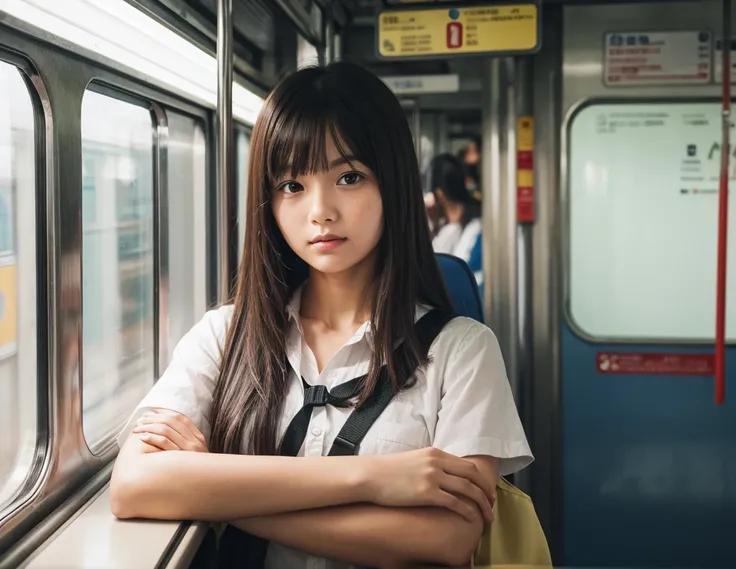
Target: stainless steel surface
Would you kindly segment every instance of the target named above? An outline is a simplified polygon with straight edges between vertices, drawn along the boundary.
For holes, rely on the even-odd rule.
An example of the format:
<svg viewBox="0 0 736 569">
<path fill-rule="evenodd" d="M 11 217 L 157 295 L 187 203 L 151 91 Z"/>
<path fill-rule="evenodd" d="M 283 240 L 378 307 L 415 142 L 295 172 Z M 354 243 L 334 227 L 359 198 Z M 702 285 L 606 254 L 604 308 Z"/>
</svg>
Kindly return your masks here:
<svg viewBox="0 0 736 569">
<path fill-rule="evenodd" d="M 80 506 L 100 493 L 108 481 L 114 464 L 110 463 L 97 473 L 76 492 L 74 500 L 69 500 L 47 517 L 43 526 L 56 527 L 54 534 L 60 532 L 82 513 Z M 2 558 L 0 569 L 24 567 L 43 550 L 51 536 L 41 525 L 33 531 L 20 543 L 9 551 L 7 555 Z"/>
<path fill-rule="evenodd" d="M 169 219 L 168 176 L 168 147 L 169 141 L 168 122 L 165 110 L 159 105 L 154 103 L 151 108 L 155 121 L 154 141 L 155 145 L 154 154 L 154 279 L 155 286 L 154 304 L 157 317 L 154 321 L 154 353 L 156 357 L 154 371 L 155 378 L 159 378 L 169 363 L 169 309 L 168 305 L 169 293 Z"/>
<path fill-rule="evenodd" d="M 517 314 L 518 324 L 517 397 L 516 402 L 524 425 L 529 434 L 530 445 L 534 448 L 533 432 L 530 428 L 533 423 L 534 370 L 533 361 L 533 240 L 532 241 L 533 225 L 528 223 L 517 223 Z M 533 116 L 532 59 L 527 57 L 515 59 L 516 71 L 515 75 L 516 111 L 513 123 L 517 126 L 517 117 L 526 116 Z M 531 469 L 525 469 L 514 476 L 514 483 L 525 492 L 530 492 L 530 484 Z M 517 153 L 516 144 L 510 151 L 516 159 Z M 516 197 L 516 182 L 510 195 Z M 537 191 L 535 186 L 535 196 Z"/>
<path fill-rule="evenodd" d="M 85 503 L 73 510 L 62 508 L 54 514 L 63 520 L 63 525 L 26 557 L 22 557 L 14 551 L 0 566 L 27 569 L 65 569 L 69 568 L 92 569 L 127 569 L 132 567 L 182 569 L 189 566 L 209 527 L 209 523 L 146 520 L 124 521 L 117 520 L 109 510 L 109 487 L 106 483 L 110 475 L 111 465 L 104 469 L 79 492 Z"/>
<path fill-rule="evenodd" d="M 575 31 L 564 35 L 563 44 L 562 124 L 561 163 L 561 226 L 563 230 L 561 235 L 563 308 L 563 317 L 576 334 L 589 341 L 604 342 L 615 341 L 611 338 L 591 335 L 577 325 L 570 312 L 569 251 L 569 224 L 568 133 L 576 115 L 583 107 L 594 103 L 636 101 L 666 102 L 686 99 L 720 101 L 721 89 L 718 84 L 617 87 L 606 86 L 603 81 L 603 36 L 609 30 L 641 30 L 641 22 L 647 22 L 647 32 L 682 30 L 720 29 L 720 0 L 704 0 L 696 2 L 678 2 L 676 11 L 668 11 L 660 4 L 585 6 L 564 7 L 564 29 Z M 618 344 L 691 344 L 710 345 L 713 341 L 691 338 L 668 340 L 630 337 L 615 339 Z M 732 16 L 732 23 L 736 26 L 736 16 Z"/>
<path fill-rule="evenodd" d="M 324 49 L 325 53 L 324 60 L 324 64 L 327 65 L 335 61 L 335 26 L 332 20 L 327 20 L 325 24 L 325 31 L 324 36 L 325 42 Z"/>
<path fill-rule="evenodd" d="M 498 338 L 506 365 L 508 377 L 517 401 L 519 396 L 518 367 L 517 255 L 516 190 L 516 93 L 515 88 L 516 72 L 514 59 L 508 58 L 495 58 L 488 60 L 484 75 L 482 185 L 484 196 L 482 208 L 484 230 L 482 236 L 483 241 L 484 301 L 486 320 Z"/>
<path fill-rule="evenodd" d="M 310 43 L 316 46 L 320 45 L 322 42 L 320 26 L 314 26 L 313 14 L 308 10 L 299 2 L 295 0 L 273 0 L 276 5 L 283 11 L 301 35 Z"/>
<path fill-rule="evenodd" d="M 230 213 L 234 207 L 231 197 L 233 186 L 233 140 L 232 105 L 232 0 L 218 0 L 217 6 L 218 28 L 218 47 L 217 51 L 218 73 L 218 100 L 216 120 L 217 128 L 217 193 L 218 273 L 218 301 L 223 302 L 230 298 L 231 290 L 231 272 Z"/>
<path fill-rule="evenodd" d="M 0 259 L 3 271 L 9 271 L 16 284 L 7 290 L 7 280 L 3 286 L 4 328 L 0 361 L 0 421 L 2 425 L 0 436 L 0 519 L 16 510 L 18 506 L 12 502 L 31 492 L 44 464 L 47 449 L 43 442 L 48 431 L 47 420 L 36 412 L 37 400 L 45 398 L 45 386 L 36 384 L 35 379 L 44 370 L 46 341 L 45 310 L 37 298 L 45 296 L 45 275 L 43 263 L 38 263 L 46 247 L 44 219 L 36 214 L 45 207 L 45 138 L 44 101 L 48 100 L 45 86 L 39 79 L 32 65 L 23 58 L 0 49 L 0 81 L 8 91 L 2 98 L 2 114 L 11 113 L 3 122 L 3 143 L 7 144 L 4 155 L 13 158 L 11 163 L 4 162 L 3 198 L 4 212 L 10 217 L 3 220 L 3 253 Z M 16 320 L 15 331 L 8 334 L 8 314 Z"/>
<path fill-rule="evenodd" d="M 45 225 L 40 246 L 38 294 L 47 320 L 39 319 L 40 337 L 44 344 L 39 346 L 39 440 L 47 442 L 38 448 L 35 467 L 27 486 L 24 499 L 14 504 L 11 510 L 0 513 L 0 555 L 36 525 L 30 540 L 41 540 L 57 528 L 60 519 L 48 515 L 68 499 L 66 508 L 78 507 L 81 503 L 76 491 L 115 457 L 117 450 L 113 443 L 97 457 L 90 452 L 83 437 L 80 370 L 82 286 L 81 263 L 81 103 L 86 87 L 93 80 L 198 118 L 204 123 L 209 123 L 206 110 L 151 87 L 147 82 L 136 82 L 105 67 L 96 66 L 79 55 L 74 56 L 30 35 L 9 28 L 7 19 L 0 23 L 1 44 L 16 53 L 26 54 L 29 62 L 26 67 L 36 92 L 41 138 L 37 150 L 38 178 L 38 200 L 45 205 L 38 210 L 43 216 L 37 223 Z"/>
<path fill-rule="evenodd" d="M 532 480 L 531 494 L 539 518 L 547 537 L 554 560 L 562 560 L 562 515 L 560 395 L 559 389 L 560 355 L 561 282 L 559 217 L 560 121 L 562 36 L 560 7 L 545 7 L 545 17 L 543 30 L 544 50 L 533 58 L 534 67 L 531 87 L 534 93 L 533 112 L 535 119 L 534 169 L 536 200 L 536 219 L 532 229 L 532 304 L 533 320 L 532 341 L 534 386 L 532 420 L 526 427 L 536 460 L 530 469 Z"/>
</svg>

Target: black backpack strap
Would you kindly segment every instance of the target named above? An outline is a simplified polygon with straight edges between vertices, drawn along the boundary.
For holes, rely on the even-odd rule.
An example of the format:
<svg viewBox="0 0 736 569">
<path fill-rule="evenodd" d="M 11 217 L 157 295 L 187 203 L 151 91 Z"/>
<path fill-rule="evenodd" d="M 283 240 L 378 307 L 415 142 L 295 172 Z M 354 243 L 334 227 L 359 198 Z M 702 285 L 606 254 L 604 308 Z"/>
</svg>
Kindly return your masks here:
<svg viewBox="0 0 736 569">
<path fill-rule="evenodd" d="M 287 428 L 280 445 L 278 454 L 282 456 L 297 456 L 306 436 L 313 409 L 327 404 L 337 407 L 347 407 L 351 405 L 351 401 L 359 392 L 365 376 L 361 376 L 343 384 L 337 386 L 329 392 L 324 385 L 311 386 L 302 378 L 304 389 L 304 401 L 303 406 L 293 418 Z"/>
<path fill-rule="evenodd" d="M 357 454 L 359 446 L 365 436 L 373 424 L 387 407 L 393 398 L 393 394 L 387 368 L 383 366 L 379 377 L 378 390 L 361 408 L 353 411 L 338 434 L 329 452 L 329 456 L 341 456 Z M 421 355 L 426 357 L 433 342 L 448 322 L 455 316 L 439 310 L 432 310 L 427 313 L 415 324 Z M 406 370 L 405 373 L 413 374 L 417 370 Z M 400 379 L 405 381 L 409 377 Z"/>
</svg>

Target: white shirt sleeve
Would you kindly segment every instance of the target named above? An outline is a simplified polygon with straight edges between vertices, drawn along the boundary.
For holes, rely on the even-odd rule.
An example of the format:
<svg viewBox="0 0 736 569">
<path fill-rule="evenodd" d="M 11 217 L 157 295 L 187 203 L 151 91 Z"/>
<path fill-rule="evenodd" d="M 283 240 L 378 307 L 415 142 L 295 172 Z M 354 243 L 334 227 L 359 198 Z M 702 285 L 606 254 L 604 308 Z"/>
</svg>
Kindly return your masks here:
<svg viewBox="0 0 736 569">
<path fill-rule="evenodd" d="M 462 259 L 467 263 L 470 259 L 471 253 L 482 230 L 482 223 L 480 219 L 476 218 L 469 222 L 464 229 L 459 239 L 452 252 L 453 255 Z"/>
<path fill-rule="evenodd" d="M 460 325 L 466 329 L 465 334 L 456 342 L 439 351 L 448 353 L 443 362 L 435 361 L 433 365 L 444 364 L 440 406 L 435 432 L 433 446 L 456 456 L 484 455 L 500 458 L 500 475 L 507 475 L 523 469 L 534 460 L 513 398 L 499 344 L 494 334 L 486 325 L 465 318 L 447 325 L 454 327 Z"/>
<path fill-rule="evenodd" d="M 443 253 L 452 254 L 462 234 L 462 230 L 459 223 L 451 223 L 443 226 L 433 240 L 433 249 L 435 253 Z"/>
<path fill-rule="evenodd" d="M 212 399 L 215 383 L 218 378 L 221 358 L 228 326 L 232 315 L 232 306 L 225 306 L 215 310 L 209 311 L 178 343 L 173 353 L 172 360 L 167 369 L 137 407 L 118 436 L 118 444 L 122 446 L 140 416 L 154 408 L 163 408 L 178 412 L 189 418 L 203 434 L 208 444 L 210 440 Z"/>
</svg>

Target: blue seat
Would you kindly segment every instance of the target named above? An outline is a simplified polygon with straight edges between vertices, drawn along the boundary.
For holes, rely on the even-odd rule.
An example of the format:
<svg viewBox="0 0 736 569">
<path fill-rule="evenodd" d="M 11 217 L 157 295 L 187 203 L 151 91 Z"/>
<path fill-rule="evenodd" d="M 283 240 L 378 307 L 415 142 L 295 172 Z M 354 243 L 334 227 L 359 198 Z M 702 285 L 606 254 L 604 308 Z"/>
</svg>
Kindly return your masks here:
<svg viewBox="0 0 736 569">
<path fill-rule="evenodd" d="M 436 253 L 436 257 L 445 282 L 446 287 L 455 311 L 458 315 L 468 317 L 484 323 L 483 311 L 481 298 L 476 280 L 467 263 L 457 257 L 443 253 Z"/>
</svg>

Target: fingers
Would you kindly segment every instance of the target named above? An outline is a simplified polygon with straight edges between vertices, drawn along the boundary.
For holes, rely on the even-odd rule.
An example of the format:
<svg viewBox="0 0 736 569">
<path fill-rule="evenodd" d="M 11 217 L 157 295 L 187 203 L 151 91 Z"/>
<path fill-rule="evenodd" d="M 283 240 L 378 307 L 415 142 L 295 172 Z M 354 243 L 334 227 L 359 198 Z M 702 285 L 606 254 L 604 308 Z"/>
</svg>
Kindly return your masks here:
<svg viewBox="0 0 736 569">
<path fill-rule="evenodd" d="M 483 491 L 477 486 L 466 478 L 445 474 L 440 483 L 440 487 L 445 491 L 458 496 L 464 496 L 476 503 L 480 509 L 484 518 L 489 522 L 493 521 L 493 511 L 490 501 Z"/>
<path fill-rule="evenodd" d="M 441 489 L 437 495 L 435 503 L 436 506 L 443 507 L 456 513 L 470 522 L 474 522 L 479 517 L 473 504 L 467 502 L 462 500 L 455 495 L 449 493 L 442 490 Z"/>
<path fill-rule="evenodd" d="M 454 457 L 448 455 L 447 459 L 443 461 L 443 470 L 449 474 L 467 479 L 483 491 L 489 500 L 495 500 L 496 489 L 491 483 L 477 468 L 472 462 Z"/>
<path fill-rule="evenodd" d="M 188 450 L 190 443 L 180 434 L 174 429 L 167 424 L 160 422 L 155 423 L 144 423 L 137 426 L 133 429 L 133 433 L 146 434 L 167 439 L 174 447 L 174 449 L 168 448 L 165 450 Z"/>
<path fill-rule="evenodd" d="M 206 441 L 204 436 L 198 428 L 186 415 L 166 409 L 154 409 L 155 414 L 171 417 L 173 421 L 182 426 L 191 433 L 193 437 L 200 441 L 204 445 L 206 446 Z M 180 430 L 179 432 L 186 437 L 186 434 Z"/>
<path fill-rule="evenodd" d="M 164 436 L 147 432 L 139 434 L 140 439 L 145 443 L 165 451 L 172 450 L 182 450 L 174 444 L 171 440 Z"/>
<path fill-rule="evenodd" d="M 159 410 L 151 413 L 147 413 L 140 418 L 133 432 L 137 433 L 148 432 L 166 437 L 180 449 L 201 452 L 207 452 L 207 446 L 203 435 L 191 421 L 183 415 L 172 411 Z"/>
</svg>

